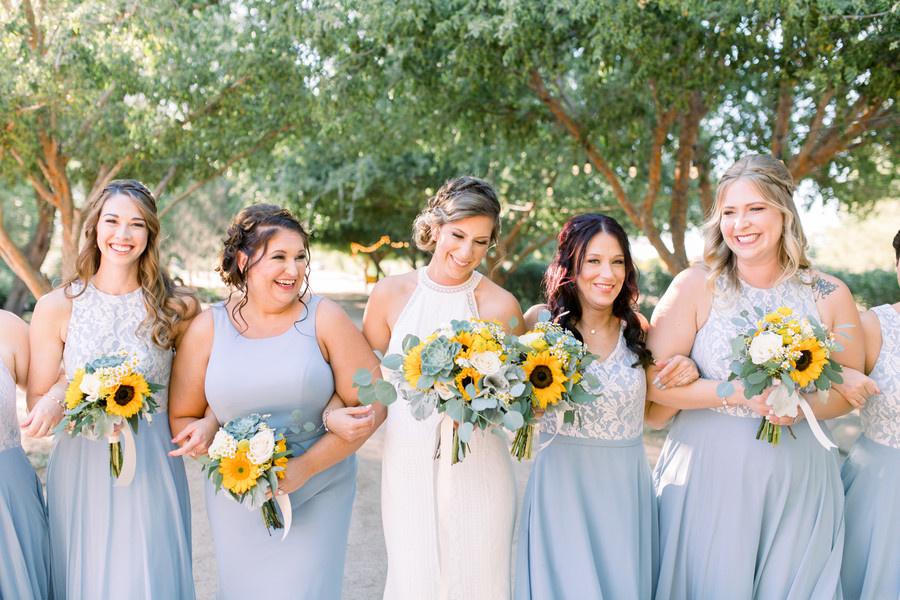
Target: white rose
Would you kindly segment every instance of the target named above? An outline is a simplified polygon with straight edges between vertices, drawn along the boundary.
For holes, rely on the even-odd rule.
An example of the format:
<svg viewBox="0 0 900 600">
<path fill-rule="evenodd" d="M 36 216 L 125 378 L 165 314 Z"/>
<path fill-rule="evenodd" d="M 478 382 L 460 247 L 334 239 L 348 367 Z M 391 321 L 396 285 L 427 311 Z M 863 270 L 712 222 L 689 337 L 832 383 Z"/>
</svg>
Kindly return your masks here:
<svg viewBox="0 0 900 600">
<path fill-rule="evenodd" d="M 90 374 L 85 374 L 82 379 L 79 388 L 80 391 L 87 396 L 88 401 L 94 402 L 98 400 L 102 385 L 102 380 L 95 372 Z"/>
<path fill-rule="evenodd" d="M 501 362 L 497 352 L 480 352 L 472 355 L 469 360 L 471 365 L 483 375 L 488 376 L 493 375 L 498 372 L 501 367 Z"/>
<path fill-rule="evenodd" d="M 265 463 L 271 459 L 275 445 L 274 430 L 266 428 L 261 430 L 250 439 L 249 448 L 247 455 L 250 461 L 256 465 L 260 465 Z"/>
<path fill-rule="evenodd" d="M 775 381 L 776 385 L 766 399 L 766 404 L 772 407 L 775 416 L 796 418 L 797 417 L 800 398 L 796 390 L 791 391 L 784 385 L 777 385 L 779 382 Z"/>
<path fill-rule="evenodd" d="M 434 388 L 438 395 L 442 400 L 448 400 L 452 399 L 455 395 L 451 388 L 445 383 L 440 381 L 435 381 Z"/>
<path fill-rule="evenodd" d="M 518 337 L 519 342 L 524 345 L 528 346 L 532 346 L 536 341 L 543 338 L 543 334 L 540 332 L 533 332 L 531 333 L 524 334 Z"/>
<path fill-rule="evenodd" d="M 208 449 L 208 456 L 212 459 L 220 459 L 226 457 L 233 457 L 237 448 L 237 444 L 233 437 L 223 429 L 219 429 Z"/>
<path fill-rule="evenodd" d="M 752 362 L 757 365 L 762 365 L 776 357 L 782 348 L 782 337 L 772 332 L 764 332 L 754 338 L 750 345 L 749 351 Z"/>
</svg>

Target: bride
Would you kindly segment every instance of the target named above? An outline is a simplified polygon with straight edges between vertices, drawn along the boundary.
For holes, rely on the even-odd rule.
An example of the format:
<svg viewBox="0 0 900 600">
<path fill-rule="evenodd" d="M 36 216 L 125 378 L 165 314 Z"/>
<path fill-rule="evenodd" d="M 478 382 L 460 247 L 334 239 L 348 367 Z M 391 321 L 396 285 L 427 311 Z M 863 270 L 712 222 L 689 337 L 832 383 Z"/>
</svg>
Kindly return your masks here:
<svg viewBox="0 0 900 600">
<path fill-rule="evenodd" d="M 516 489 L 508 447 L 500 437 L 481 431 L 475 433 L 465 460 L 451 466 L 449 448 L 453 432 L 453 422 L 437 413 L 420 422 L 411 415 L 408 403 L 400 397 L 388 410 L 382 462 L 382 516 L 388 560 L 385 600 L 478 599 L 493 600 L 510 598 L 510 557 L 515 517 Z M 428 266 L 380 281 L 372 291 L 363 320 L 363 333 L 373 348 L 382 352 L 400 353 L 405 335 L 426 336 L 453 319 L 493 319 L 519 334 L 523 319 L 517 299 L 475 270 L 499 235 L 500 203 L 488 182 L 472 177 L 461 177 L 445 183 L 414 222 L 414 237 L 418 247 L 433 254 Z M 440 436 L 440 457 L 434 461 L 436 435 Z"/>
</svg>

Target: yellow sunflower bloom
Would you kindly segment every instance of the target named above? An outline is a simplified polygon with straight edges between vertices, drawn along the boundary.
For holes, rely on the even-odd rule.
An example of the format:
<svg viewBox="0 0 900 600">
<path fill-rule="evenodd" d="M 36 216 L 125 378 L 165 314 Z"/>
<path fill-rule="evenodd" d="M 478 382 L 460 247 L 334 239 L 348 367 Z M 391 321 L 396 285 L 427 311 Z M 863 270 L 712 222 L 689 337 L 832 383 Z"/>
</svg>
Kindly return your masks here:
<svg viewBox="0 0 900 600">
<path fill-rule="evenodd" d="M 547 350 L 537 353 L 529 353 L 523 366 L 526 377 L 533 386 L 533 392 L 536 403 L 541 409 L 545 409 L 549 405 L 554 405 L 560 400 L 565 390 L 564 384 L 567 380 L 562 368 L 562 363 L 560 359 Z"/>
<path fill-rule="evenodd" d="M 825 349 L 821 347 L 815 338 L 807 338 L 799 343 L 793 350 L 798 351 L 802 354 L 796 361 L 792 361 L 794 368 L 790 373 L 791 378 L 802 388 L 814 381 L 821 375 L 824 365 L 828 359 Z"/>
<path fill-rule="evenodd" d="M 131 417 L 139 412 L 143 405 L 144 398 L 150 395 L 150 388 L 145 378 L 140 373 L 131 373 L 122 377 L 117 385 L 111 388 L 107 397 L 107 404 L 106 409 L 107 413 L 121 416 L 127 418 Z"/>
<path fill-rule="evenodd" d="M 777 312 L 772 312 L 764 315 L 764 321 L 767 323 L 779 323 L 782 319 L 782 315 Z"/>
<path fill-rule="evenodd" d="M 423 342 L 418 345 L 411 350 L 404 359 L 403 366 L 404 378 L 411 387 L 415 388 L 422 373 L 422 360 L 421 356 L 425 343 Z"/>
<path fill-rule="evenodd" d="M 66 390 L 65 397 L 66 408 L 70 410 L 78 406 L 82 402 L 83 394 L 80 388 L 85 373 L 84 369 L 77 369 L 74 374 L 73 379 L 69 384 Z"/>
<path fill-rule="evenodd" d="M 238 494 L 245 493 L 257 485 L 257 480 L 260 474 L 258 466 L 253 464 L 247 456 L 246 450 L 238 450 L 232 458 L 226 457 L 222 458 L 218 469 L 223 477 L 222 486 L 232 492 Z"/>
<path fill-rule="evenodd" d="M 455 379 L 455 384 L 466 402 L 471 401 L 472 399 L 466 390 L 466 386 L 470 384 L 475 388 L 477 394 L 482 376 L 480 372 L 472 368 L 466 368 L 461 370 Z"/>
<path fill-rule="evenodd" d="M 282 453 L 286 451 L 286 441 L 282 438 L 276 442 L 275 449 L 275 453 Z M 274 459 L 273 466 L 278 467 L 286 467 L 289 458 L 286 456 Z M 286 473 L 283 470 L 275 472 L 278 479 L 283 479 Z"/>
<path fill-rule="evenodd" d="M 461 344 L 462 348 L 461 354 L 464 355 L 472 348 L 475 338 L 471 332 L 467 331 L 460 331 L 457 335 L 453 337 L 451 341 Z"/>
</svg>

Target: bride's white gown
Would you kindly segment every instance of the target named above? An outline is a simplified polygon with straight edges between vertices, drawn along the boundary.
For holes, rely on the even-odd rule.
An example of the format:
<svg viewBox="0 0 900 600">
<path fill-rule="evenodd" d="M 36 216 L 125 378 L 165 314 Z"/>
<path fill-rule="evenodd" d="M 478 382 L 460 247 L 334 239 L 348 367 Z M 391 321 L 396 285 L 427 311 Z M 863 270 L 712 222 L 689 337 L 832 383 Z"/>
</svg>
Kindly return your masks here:
<svg viewBox="0 0 900 600">
<path fill-rule="evenodd" d="M 515 484 L 511 459 L 506 442 L 489 432 L 476 432 L 470 444 L 470 452 L 461 463 L 450 466 L 451 422 L 436 413 L 426 420 L 418 421 L 411 415 L 408 403 L 399 397 L 388 409 L 382 464 L 382 515 L 388 560 L 385 600 L 504 600 L 510 598 L 510 558 L 516 507 Z M 387 353 L 401 353 L 403 338 L 410 333 L 422 338 L 453 319 L 465 319 L 479 317 L 474 292 L 482 276 L 476 271 L 465 284 L 450 287 L 436 284 L 421 267 L 417 286 L 394 326 Z M 440 460 L 433 460 L 438 426 L 442 432 Z"/>
</svg>

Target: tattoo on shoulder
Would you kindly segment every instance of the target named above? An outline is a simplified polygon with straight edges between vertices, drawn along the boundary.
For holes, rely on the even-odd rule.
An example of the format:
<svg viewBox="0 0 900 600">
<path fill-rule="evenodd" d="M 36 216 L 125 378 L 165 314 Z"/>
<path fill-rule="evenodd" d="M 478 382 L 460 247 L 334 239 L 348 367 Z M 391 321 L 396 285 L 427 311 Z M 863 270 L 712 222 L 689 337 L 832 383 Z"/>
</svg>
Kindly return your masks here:
<svg viewBox="0 0 900 600">
<path fill-rule="evenodd" d="M 837 286 L 833 283 L 825 279 L 820 276 L 816 276 L 812 284 L 814 293 L 817 300 L 825 298 L 837 289 Z"/>
</svg>

